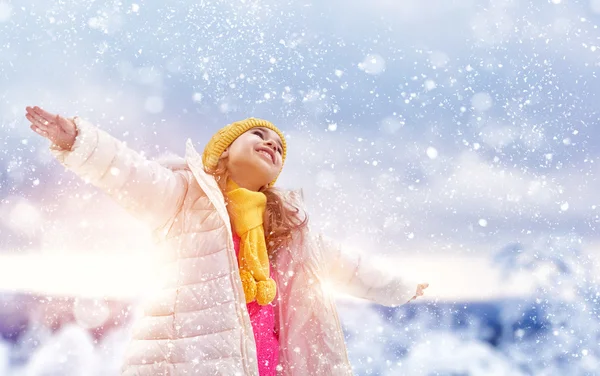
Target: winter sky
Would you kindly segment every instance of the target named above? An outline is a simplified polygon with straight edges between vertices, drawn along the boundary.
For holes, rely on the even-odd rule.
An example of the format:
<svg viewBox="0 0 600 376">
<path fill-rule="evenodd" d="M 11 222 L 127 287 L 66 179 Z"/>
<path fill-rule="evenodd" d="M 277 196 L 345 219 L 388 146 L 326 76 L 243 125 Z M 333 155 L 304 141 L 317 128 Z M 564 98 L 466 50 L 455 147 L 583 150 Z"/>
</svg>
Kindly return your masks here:
<svg viewBox="0 0 600 376">
<path fill-rule="evenodd" d="M 65 172 L 49 155 L 47 142 L 31 132 L 24 115 L 26 105 L 37 105 L 64 115 L 84 117 L 151 158 L 168 151 L 182 155 L 186 139 L 191 138 L 199 151 L 216 130 L 232 121 L 251 116 L 269 119 L 285 131 L 289 143 L 288 160 L 278 183 L 282 188 L 303 188 L 314 228 L 360 251 L 393 258 L 387 266 L 431 283 L 431 295 L 446 299 L 478 299 L 523 293 L 524 284 L 507 285 L 495 272 L 489 255 L 510 243 L 521 243 L 525 248 L 550 235 L 576 237 L 588 252 L 598 252 L 599 173 L 598 82 L 600 1 L 441 0 L 213 1 L 0 1 L 0 248 L 4 249 L 0 269 L 0 287 L 91 294 L 133 294 L 151 279 L 151 266 L 155 262 L 148 233 L 98 191 Z M 29 265 L 28 273 L 9 273 L 20 265 Z M 117 277 L 105 281 L 109 268 Z M 131 268 L 138 270 L 132 283 Z"/>
</svg>

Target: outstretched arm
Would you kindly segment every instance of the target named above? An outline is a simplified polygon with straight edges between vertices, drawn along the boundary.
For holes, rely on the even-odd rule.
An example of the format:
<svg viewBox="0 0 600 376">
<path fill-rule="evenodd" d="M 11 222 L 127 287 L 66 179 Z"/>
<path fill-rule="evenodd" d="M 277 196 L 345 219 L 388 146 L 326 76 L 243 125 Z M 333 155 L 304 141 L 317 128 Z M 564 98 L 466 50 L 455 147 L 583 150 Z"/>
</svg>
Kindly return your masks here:
<svg viewBox="0 0 600 376">
<path fill-rule="evenodd" d="M 336 289 L 356 297 L 367 299 L 379 304 L 387 306 L 396 306 L 404 304 L 423 294 L 423 290 L 428 287 L 427 283 L 420 284 L 405 279 L 389 270 L 378 267 L 371 260 L 365 259 L 362 255 L 346 252 L 337 244 L 319 234 L 317 241 L 323 253 L 329 280 Z"/>
<path fill-rule="evenodd" d="M 175 215 L 181 206 L 187 189 L 189 175 L 184 171 L 172 171 L 152 161 L 148 160 L 129 148 L 125 144 L 80 118 L 69 119 L 49 113 L 37 107 L 28 107 L 26 117 L 32 123 L 30 128 L 51 141 L 50 151 L 65 167 L 75 173 L 84 180 L 102 189 L 133 215 L 147 223 L 154 230 L 162 227 Z"/>
</svg>

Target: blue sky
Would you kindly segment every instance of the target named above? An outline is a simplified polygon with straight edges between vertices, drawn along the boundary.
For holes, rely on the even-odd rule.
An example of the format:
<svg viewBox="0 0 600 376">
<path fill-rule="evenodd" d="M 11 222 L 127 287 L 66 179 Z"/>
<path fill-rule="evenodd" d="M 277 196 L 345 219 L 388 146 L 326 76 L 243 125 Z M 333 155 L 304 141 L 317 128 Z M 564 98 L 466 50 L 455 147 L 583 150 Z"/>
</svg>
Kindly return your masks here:
<svg viewBox="0 0 600 376">
<path fill-rule="evenodd" d="M 182 155 L 186 138 L 191 138 L 200 150 L 213 132 L 228 122 L 250 116 L 264 117 L 278 124 L 289 137 L 289 158 L 279 182 L 284 188 L 304 188 L 314 227 L 358 249 L 404 259 L 423 257 L 419 265 L 447 262 L 451 257 L 484 257 L 511 242 L 531 244 L 550 234 L 581 237 L 582 246 L 592 252 L 597 248 L 599 135 L 598 126 L 599 1 L 416 1 L 307 1 L 127 2 L 79 1 L 49 2 L 0 0 L 0 167 L 0 238 L 6 253 L 51 252 L 59 248 L 114 253 L 116 249 L 137 250 L 148 246 L 143 232 L 93 188 L 84 185 L 50 159 L 46 142 L 30 132 L 24 114 L 25 105 L 40 105 L 50 111 L 82 116 L 152 157 L 169 150 Z"/>
</svg>

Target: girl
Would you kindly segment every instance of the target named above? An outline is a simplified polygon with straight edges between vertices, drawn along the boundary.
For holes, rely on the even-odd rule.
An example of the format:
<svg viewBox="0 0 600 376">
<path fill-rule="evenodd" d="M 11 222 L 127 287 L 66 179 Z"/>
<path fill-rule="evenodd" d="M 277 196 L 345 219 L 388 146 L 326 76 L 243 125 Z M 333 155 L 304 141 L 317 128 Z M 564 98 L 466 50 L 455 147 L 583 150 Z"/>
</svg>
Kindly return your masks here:
<svg viewBox="0 0 600 376">
<path fill-rule="evenodd" d="M 286 157 L 286 142 L 280 130 L 268 121 L 252 118 L 230 124 L 215 134 L 200 155 L 188 139 L 186 146 L 186 158 L 179 165 L 167 167 L 145 159 L 108 134 L 80 118 L 67 118 L 49 113 L 37 107 L 26 107 L 27 117 L 33 130 L 51 141 L 51 153 L 67 168 L 106 192 L 136 217 L 146 222 L 167 251 L 166 278 L 159 293 L 145 306 L 144 316 L 135 324 L 123 367 L 123 375 L 326 375 L 352 375 L 343 335 L 333 299 L 323 287 L 325 281 L 350 294 L 389 306 L 400 305 L 421 295 L 428 284 L 410 284 L 398 277 L 375 270 L 359 257 L 352 257 L 324 238 L 309 231 L 300 195 L 273 189 Z"/>
</svg>

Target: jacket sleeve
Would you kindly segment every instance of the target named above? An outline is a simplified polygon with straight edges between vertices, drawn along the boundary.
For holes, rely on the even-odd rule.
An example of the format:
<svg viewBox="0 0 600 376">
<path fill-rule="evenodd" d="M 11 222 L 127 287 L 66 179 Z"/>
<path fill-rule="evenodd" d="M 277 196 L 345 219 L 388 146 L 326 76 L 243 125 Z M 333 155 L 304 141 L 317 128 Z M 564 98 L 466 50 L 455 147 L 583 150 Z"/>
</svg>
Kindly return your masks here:
<svg viewBox="0 0 600 376">
<path fill-rule="evenodd" d="M 328 281 L 335 290 L 360 298 L 366 299 L 385 306 L 397 306 L 407 303 L 416 293 L 418 283 L 404 278 L 397 272 L 389 262 L 376 263 L 374 259 L 367 258 L 357 253 L 351 253 L 342 249 L 340 245 L 335 243 L 319 234 L 317 240 L 323 254 L 328 274 Z"/>
<path fill-rule="evenodd" d="M 135 217 L 145 222 L 154 230 L 161 228 L 171 219 L 175 216 L 182 204 L 188 185 L 188 178 L 185 172 L 170 170 L 153 161 L 148 160 L 128 147 L 120 141 L 82 119 L 74 118 L 78 131 L 72 150 L 64 150 L 55 145 L 50 146 L 51 153 L 61 164 L 87 182 L 103 190 Z"/>
</svg>

